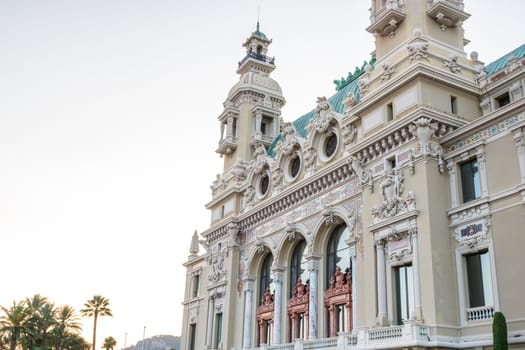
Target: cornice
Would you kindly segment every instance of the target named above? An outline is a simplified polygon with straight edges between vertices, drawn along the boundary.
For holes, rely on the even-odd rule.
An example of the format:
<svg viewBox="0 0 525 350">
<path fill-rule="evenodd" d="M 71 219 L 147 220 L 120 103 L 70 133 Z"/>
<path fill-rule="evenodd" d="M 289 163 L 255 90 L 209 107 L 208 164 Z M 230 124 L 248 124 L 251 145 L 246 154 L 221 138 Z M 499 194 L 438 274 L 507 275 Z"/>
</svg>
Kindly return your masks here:
<svg viewBox="0 0 525 350">
<path fill-rule="evenodd" d="M 506 117 L 510 117 L 510 114 L 517 114 L 523 111 L 525 107 L 525 96 L 518 100 L 511 103 L 503 107 L 497 109 L 471 122 L 462 126 L 450 133 L 446 135 L 441 138 L 441 142 L 445 144 L 454 142 L 459 141 L 460 138 L 464 138 L 465 135 L 477 130 L 477 129 L 485 127 L 499 119 L 502 119 Z"/>
<path fill-rule="evenodd" d="M 410 67 L 399 75 L 396 79 L 392 79 L 369 93 L 353 108 L 348 113 L 359 115 L 378 103 L 388 96 L 390 96 L 411 81 L 420 78 L 426 78 L 430 80 L 439 82 L 445 85 L 460 89 L 464 92 L 475 95 L 480 95 L 480 88 L 472 81 L 470 81 L 462 76 L 453 74 L 442 69 L 438 69 L 434 66 L 425 62 L 419 61 L 416 63 L 412 63 Z"/>
</svg>

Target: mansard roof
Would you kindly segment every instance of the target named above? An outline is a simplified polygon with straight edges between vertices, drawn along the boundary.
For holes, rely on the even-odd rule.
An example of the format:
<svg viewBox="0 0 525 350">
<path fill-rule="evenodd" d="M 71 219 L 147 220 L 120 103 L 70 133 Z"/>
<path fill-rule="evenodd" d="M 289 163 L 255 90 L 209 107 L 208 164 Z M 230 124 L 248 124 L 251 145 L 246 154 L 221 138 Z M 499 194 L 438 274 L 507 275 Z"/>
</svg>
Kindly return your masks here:
<svg viewBox="0 0 525 350">
<path fill-rule="evenodd" d="M 491 75 L 499 71 L 505 67 L 508 63 L 509 59 L 512 55 L 518 59 L 522 59 L 525 55 L 525 43 L 517 48 L 503 56 L 491 63 L 487 65 L 486 70 L 487 75 Z"/>
</svg>

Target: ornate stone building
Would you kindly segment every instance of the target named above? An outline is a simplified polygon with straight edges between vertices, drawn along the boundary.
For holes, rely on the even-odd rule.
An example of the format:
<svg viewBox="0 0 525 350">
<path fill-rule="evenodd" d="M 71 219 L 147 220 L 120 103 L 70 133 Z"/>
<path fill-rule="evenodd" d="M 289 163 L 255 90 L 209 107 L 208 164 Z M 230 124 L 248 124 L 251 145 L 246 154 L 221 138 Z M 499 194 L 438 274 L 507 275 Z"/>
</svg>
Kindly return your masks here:
<svg viewBox="0 0 525 350">
<path fill-rule="evenodd" d="M 238 65 L 239 81 L 229 92 L 219 119 L 221 134 L 217 151 L 224 159 L 224 170 L 212 184 L 212 199 L 206 206 L 211 212 L 211 226 L 205 231 L 194 235 L 188 259 L 181 350 L 265 348 L 295 350 L 319 348 L 358 349 L 429 347 L 434 348 L 479 348 L 492 346 L 491 324 L 494 312 L 500 310 L 507 316 L 510 345 L 516 348 L 525 348 L 524 258 L 525 228 L 525 97 L 525 44 L 488 65 L 479 60 L 477 52 L 466 56 L 462 22 L 469 18 L 461 0 L 372 0 L 369 31 L 376 37 L 376 49 L 370 62 L 337 83 L 337 93 L 329 98 L 319 97 L 315 109 L 292 122 L 284 122 L 280 116 L 285 99 L 278 83 L 269 76 L 276 67 L 268 52 L 271 41 L 258 29 L 245 41 L 246 55 Z"/>
</svg>

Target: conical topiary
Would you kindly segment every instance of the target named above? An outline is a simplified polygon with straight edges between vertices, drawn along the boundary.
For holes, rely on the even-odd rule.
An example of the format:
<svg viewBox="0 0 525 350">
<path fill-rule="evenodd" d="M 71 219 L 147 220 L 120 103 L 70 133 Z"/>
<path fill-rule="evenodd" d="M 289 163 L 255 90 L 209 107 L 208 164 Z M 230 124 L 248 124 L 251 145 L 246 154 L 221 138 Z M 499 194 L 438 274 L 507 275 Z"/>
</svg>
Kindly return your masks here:
<svg viewBox="0 0 525 350">
<path fill-rule="evenodd" d="M 503 313 L 499 312 L 495 312 L 493 322 L 493 350 L 508 350 L 507 330 L 507 326 L 505 317 L 504 317 Z"/>
</svg>

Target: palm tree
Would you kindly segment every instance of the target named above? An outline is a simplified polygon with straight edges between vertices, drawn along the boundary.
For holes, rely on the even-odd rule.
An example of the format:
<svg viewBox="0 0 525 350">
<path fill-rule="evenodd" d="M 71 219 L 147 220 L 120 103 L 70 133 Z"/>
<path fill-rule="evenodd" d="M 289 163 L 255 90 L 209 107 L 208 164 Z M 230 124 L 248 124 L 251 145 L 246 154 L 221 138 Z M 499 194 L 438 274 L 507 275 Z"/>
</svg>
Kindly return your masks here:
<svg viewBox="0 0 525 350">
<path fill-rule="evenodd" d="M 104 342 L 102 348 L 106 349 L 107 350 L 113 350 L 116 345 L 116 340 L 111 336 L 104 338 Z"/>
<path fill-rule="evenodd" d="M 62 339 L 66 333 L 74 333 L 76 334 L 83 329 L 80 322 L 80 318 L 72 307 L 68 305 L 64 305 L 57 308 L 56 313 L 56 324 L 53 330 L 55 337 L 55 349 L 60 350 L 62 341 Z"/>
<path fill-rule="evenodd" d="M 84 305 L 85 308 L 80 310 L 81 314 L 85 317 L 92 317 L 93 315 L 94 320 L 93 333 L 93 337 L 92 350 L 96 350 L 96 329 L 98 316 L 112 316 L 112 312 L 109 306 L 109 299 L 106 298 L 100 295 L 94 295 L 92 299 L 87 301 Z"/>
<path fill-rule="evenodd" d="M 25 306 L 24 302 L 19 302 L 17 303 L 13 301 L 13 305 L 9 309 L 1 306 L 0 307 L 4 313 L 0 318 L 0 332 L 6 332 L 9 334 L 10 344 L 10 350 L 16 350 L 17 341 L 22 333 L 26 328 L 29 315 L 29 311 Z"/>
</svg>

